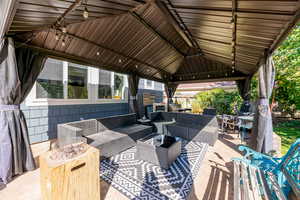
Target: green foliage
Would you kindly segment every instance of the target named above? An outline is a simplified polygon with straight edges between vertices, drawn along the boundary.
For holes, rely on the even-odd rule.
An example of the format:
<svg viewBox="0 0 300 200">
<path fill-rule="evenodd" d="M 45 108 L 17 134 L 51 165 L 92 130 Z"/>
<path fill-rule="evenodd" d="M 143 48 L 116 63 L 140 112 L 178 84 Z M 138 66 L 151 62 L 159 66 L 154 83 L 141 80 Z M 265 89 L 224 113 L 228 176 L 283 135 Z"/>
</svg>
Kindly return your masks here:
<svg viewBox="0 0 300 200">
<path fill-rule="evenodd" d="M 273 55 L 275 65 L 276 69 L 276 86 L 273 95 L 275 95 L 275 100 L 278 104 L 280 110 L 292 114 L 297 110 L 300 110 L 300 49 L 300 24 L 298 24 L 287 38 L 276 51 Z"/>
<path fill-rule="evenodd" d="M 300 136 L 300 121 L 293 120 L 288 122 L 280 123 L 276 126 L 274 128 L 275 133 L 281 137 L 281 145 L 282 149 L 281 150 L 282 154 L 285 154 L 288 150 L 290 147 L 292 143 L 294 143 L 296 139 Z"/>
<path fill-rule="evenodd" d="M 216 109 L 218 114 L 234 114 L 234 109 L 235 107 L 239 108 L 241 106 L 242 100 L 238 92 L 239 91 L 226 91 L 222 89 L 215 89 L 211 90 L 197 93 L 195 96 L 201 110 L 205 109 L 206 108 L 212 107 Z"/>
<path fill-rule="evenodd" d="M 198 101 L 196 100 L 194 100 L 194 102 L 193 100 L 191 104 L 192 108 L 192 113 L 198 113 L 203 112 L 203 108 L 202 110 L 201 107 Z"/>
</svg>

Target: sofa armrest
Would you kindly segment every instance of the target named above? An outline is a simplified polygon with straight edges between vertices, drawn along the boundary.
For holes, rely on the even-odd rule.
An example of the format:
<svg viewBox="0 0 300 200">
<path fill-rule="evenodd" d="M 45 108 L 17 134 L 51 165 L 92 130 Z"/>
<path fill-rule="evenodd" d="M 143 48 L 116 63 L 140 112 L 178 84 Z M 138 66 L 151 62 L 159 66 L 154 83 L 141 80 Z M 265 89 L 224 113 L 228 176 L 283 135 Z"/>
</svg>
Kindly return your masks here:
<svg viewBox="0 0 300 200">
<path fill-rule="evenodd" d="M 81 128 L 70 126 L 72 125 L 64 124 L 59 124 L 57 130 L 58 130 L 57 135 L 58 143 L 60 147 L 70 144 L 74 143 L 74 142 L 78 141 L 78 139 L 82 137 L 83 133 L 83 131 Z"/>
<path fill-rule="evenodd" d="M 160 112 L 151 112 L 150 115 L 150 120 L 153 121 L 158 120 L 159 116 L 161 115 Z"/>
</svg>

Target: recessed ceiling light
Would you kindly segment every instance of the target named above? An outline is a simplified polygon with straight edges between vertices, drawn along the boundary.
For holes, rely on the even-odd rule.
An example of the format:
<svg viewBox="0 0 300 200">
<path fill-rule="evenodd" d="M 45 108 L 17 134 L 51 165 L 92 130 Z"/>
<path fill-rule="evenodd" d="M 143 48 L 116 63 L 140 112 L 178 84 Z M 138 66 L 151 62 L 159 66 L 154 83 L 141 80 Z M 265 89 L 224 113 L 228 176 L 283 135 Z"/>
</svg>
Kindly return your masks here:
<svg viewBox="0 0 300 200">
<path fill-rule="evenodd" d="M 122 60 L 120 59 L 117 61 L 120 63 L 122 63 Z"/>
<path fill-rule="evenodd" d="M 95 54 L 98 56 L 101 54 L 98 52 Z"/>
</svg>

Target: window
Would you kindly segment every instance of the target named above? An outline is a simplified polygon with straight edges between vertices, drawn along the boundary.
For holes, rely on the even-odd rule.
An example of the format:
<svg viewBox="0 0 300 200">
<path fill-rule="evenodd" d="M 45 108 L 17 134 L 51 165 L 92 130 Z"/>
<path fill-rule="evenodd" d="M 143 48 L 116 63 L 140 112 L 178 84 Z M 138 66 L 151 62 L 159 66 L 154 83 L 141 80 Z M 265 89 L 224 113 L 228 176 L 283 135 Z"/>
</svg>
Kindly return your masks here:
<svg viewBox="0 0 300 200">
<path fill-rule="evenodd" d="M 144 79 L 144 88 L 147 89 L 154 89 L 154 81 L 150 80 Z"/>
<path fill-rule="evenodd" d="M 88 98 L 87 79 L 87 68 L 86 68 L 70 66 L 68 68 L 68 98 L 71 99 L 86 99 Z"/>
<path fill-rule="evenodd" d="M 62 61 L 58 61 L 53 59 L 48 59 L 45 63 L 44 67 L 38 78 L 36 82 L 36 97 L 39 98 L 49 98 L 60 99 L 64 98 L 63 87 L 64 89 L 63 80 L 63 65 Z"/>
<path fill-rule="evenodd" d="M 112 77 L 111 76 L 111 72 L 103 70 L 99 70 L 99 77 L 98 94 L 98 98 L 101 99 L 112 99 L 112 90 L 111 81 Z"/>
<path fill-rule="evenodd" d="M 39 75 L 35 84 L 35 85 L 26 98 L 26 105 L 31 106 L 57 105 L 80 104 L 87 104 L 116 102 L 126 102 L 128 98 L 128 86 L 127 79 L 125 75 L 112 72 L 91 67 L 48 58 L 42 71 Z"/>
<path fill-rule="evenodd" d="M 153 83 L 154 82 L 150 80 L 146 80 L 146 87 L 151 88 Z"/>
<path fill-rule="evenodd" d="M 115 72 L 114 77 L 114 94 L 113 98 L 116 99 L 123 99 L 124 97 L 124 76 L 119 74 L 116 74 Z"/>
</svg>

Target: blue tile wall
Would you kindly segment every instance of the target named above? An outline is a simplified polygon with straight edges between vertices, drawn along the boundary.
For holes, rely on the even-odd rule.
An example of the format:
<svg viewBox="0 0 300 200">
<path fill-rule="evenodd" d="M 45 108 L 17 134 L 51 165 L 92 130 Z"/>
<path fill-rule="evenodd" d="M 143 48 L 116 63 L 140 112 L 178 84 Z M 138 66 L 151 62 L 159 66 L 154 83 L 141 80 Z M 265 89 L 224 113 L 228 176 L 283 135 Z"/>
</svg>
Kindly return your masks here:
<svg viewBox="0 0 300 200">
<path fill-rule="evenodd" d="M 98 118 L 129 113 L 129 103 L 106 103 L 104 104 L 92 104 L 70 105 L 48 106 L 36 106 L 28 107 L 23 104 L 22 103 L 21 107 L 26 119 L 29 132 L 30 143 L 35 143 L 49 140 L 57 137 L 57 124 L 64 123 L 86 119 Z M 140 110 L 143 115 L 144 111 L 143 102 L 143 93 L 148 93 L 155 94 L 155 102 L 163 102 L 163 91 L 152 90 L 140 89 L 138 93 L 138 99 Z"/>
<path fill-rule="evenodd" d="M 36 106 L 28 107 L 23 104 L 21 107 L 26 119 L 29 132 L 30 143 L 35 143 L 53 139 L 57 137 L 57 124 L 64 123 L 86 119 L 98 118 L 115 115 L 125 114 L 129 113 L 129 107 L 128 103 L 114 103 L 110 104 L 104 103 L 106 104 L 91 104 L 71 105 L 49 106 Z"/>
</svg>

